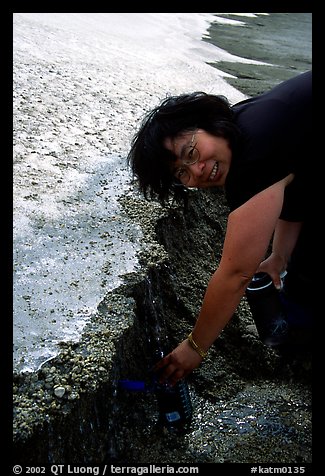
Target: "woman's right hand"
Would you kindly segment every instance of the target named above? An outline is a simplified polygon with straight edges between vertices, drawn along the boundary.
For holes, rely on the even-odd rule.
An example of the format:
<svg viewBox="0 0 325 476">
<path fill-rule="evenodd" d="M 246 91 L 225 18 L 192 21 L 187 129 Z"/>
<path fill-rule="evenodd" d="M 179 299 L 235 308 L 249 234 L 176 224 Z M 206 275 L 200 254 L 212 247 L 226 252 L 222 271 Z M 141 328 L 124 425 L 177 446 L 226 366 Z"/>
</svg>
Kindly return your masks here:
<svg viewBox="0 0 325 476">
<path fill-rule="evenodd" d="M 202 358 L 190 345 L 187 338 L 178 345 L 175 349 L 158 362 L 154 368 L 154 371 L 158 373 L 159 379 L 162 382 L 167 382 L 174 386 L 179 380 L 184 378 L 193 370 L 201 364 Z"/>
</svg>

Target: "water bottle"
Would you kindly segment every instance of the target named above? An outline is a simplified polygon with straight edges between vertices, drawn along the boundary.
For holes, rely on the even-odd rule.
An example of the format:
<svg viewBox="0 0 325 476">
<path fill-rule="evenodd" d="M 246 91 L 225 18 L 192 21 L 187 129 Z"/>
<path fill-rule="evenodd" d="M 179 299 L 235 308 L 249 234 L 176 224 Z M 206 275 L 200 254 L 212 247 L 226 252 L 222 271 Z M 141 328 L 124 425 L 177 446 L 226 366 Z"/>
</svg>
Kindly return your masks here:
<svg viewBox="0 0 325 476">
<path fill-rule="evenodd" d="M 159 414 L 158 424 L 159 424 L 171 431 L 176 431 L 185 429 L 187 425 L 191 422 L 193 409 L 192 406 L 190 394 L 187 382 L 184 379 L 179 381 L 173 386 L 171 386 L 165 383 L 162 384 L 157 382 L 155 388 L 155 392 L 157 399 Z"/>
<path fill-rule="evenodd" d="M 173 386 L 171 386 L 165 383 L 161 383 L 155 378 L 149 382 L 124 379 L 119 381 L 119 387 L 129 391 L 138 392 L 154 392 L 156 396 L 159 415 L 157 423 L 161 426 L 166 428 L 170 431 L 179 432 L 186 429 L 192 418 L 192 411 L 193 411 L 190 394 L 187 382 L 183 379 Z"/>
<path fill-rule="evenodd" d="M 285 342 L 289 332 L 287 318 L 281 295 L 281 291 L 277 290 L 274 285 L 270 276 L 265 273 L 260 272 L 255 274 L 246 290 L 246 295 L 260 339 L 268 346 L 275 347 Z M 286 273 L 283 273 L 281 276 L 282 279 Z"/>
</svg>

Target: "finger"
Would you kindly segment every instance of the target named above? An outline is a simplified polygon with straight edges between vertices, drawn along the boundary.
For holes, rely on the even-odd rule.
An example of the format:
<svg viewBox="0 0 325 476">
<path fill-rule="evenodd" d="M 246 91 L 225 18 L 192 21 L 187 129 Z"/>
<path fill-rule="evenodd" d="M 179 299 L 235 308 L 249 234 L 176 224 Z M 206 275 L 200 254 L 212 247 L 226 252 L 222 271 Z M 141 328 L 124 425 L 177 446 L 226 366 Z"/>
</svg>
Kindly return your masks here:
<svg viewBox="0 0 325 476">
<path fill-rule="evenodd" d="M 164 368 L 164 369 L 159 375 L 159 382 L 161 383 L 165 383 L 167 380 L 169 384 L 172 380 L 172 377 L 175 372 L 175 367 L 172 365 L 168 365 L 168 366 Z"/>
<path fill-rule="evenodd" d="M 168 379 L 171 385 L 174 386 L 179 381 L 183 378 L 185 377 L 185 373 L 183 370 L 179 369 L 175 371 L 174 371 L 170 378 Z"/>
<path fill-rule="evenodd" d="M 153 368 L 153 371 L 156 371 L 165 367 L 169 364 L 170 358 L 169 360 L 169 355 L 168 355 L 156 363 Z"/>
<path fill-rule="evenodd" d="M 279 276 L 278 273 L 276 276 L 275 274 L 273 278 L 272 276 L 274 287 L 278 290 L 282 290 L 283 288 L 283 281 L 280 274 Z"/>
</svg>

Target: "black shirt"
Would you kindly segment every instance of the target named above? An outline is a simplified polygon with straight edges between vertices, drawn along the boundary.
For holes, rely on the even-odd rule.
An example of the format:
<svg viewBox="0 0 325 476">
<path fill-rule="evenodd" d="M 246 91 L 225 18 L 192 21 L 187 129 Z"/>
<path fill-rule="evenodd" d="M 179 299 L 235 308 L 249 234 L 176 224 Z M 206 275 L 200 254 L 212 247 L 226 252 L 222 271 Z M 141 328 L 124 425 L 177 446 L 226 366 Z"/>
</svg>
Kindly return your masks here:
<svg viewBox="0 0 325 476">
<path fill-rule="evenodd" d="M 268 92 L 235 104 L 232 108 L 234 112 L 234 119 L 242 134 L 242 138 L 239 148 L 234 151 L 230 168 L 225 184 L 226 196 L 231 210 L 235 209 L 259 192 L 293 172 L 295 176 L 290 185 L 286 187 L 285 195 L 281 218 L 293 221 L 303 221 L 309 206 L 309 200 L 311 189 L 311 155 L 312 145 L 311 122 L 312 71 L 301 74 L 278 85 Z"/>
</svg>

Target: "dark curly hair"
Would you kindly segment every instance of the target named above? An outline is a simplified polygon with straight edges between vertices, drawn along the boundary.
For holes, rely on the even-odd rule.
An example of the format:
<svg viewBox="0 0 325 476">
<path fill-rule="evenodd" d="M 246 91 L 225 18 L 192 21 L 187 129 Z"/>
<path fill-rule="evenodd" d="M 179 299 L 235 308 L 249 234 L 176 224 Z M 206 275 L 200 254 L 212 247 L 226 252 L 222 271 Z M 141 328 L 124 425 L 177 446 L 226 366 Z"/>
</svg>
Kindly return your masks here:
<svg viewBox="0 0 325 476">
<path fill-rule="evenodd" d="M 233 120 L 233 113 L 229 103 L 225 97 L 208 94 L 204 92 L 194 92 L 192 93 L 169 97 L 165 99 L 145 116 L 138 131 L 134 137 L 127 158 L 128 163 L 137 182 L 140 190 L 147 199 L 157 199 L 164 205 L 168 199 L 172 197 L 176 199 L 184 193 L 184 187 L 180 185 L 175 186 L 175 182 L 171 165 L 177 158 L 172 152 L 165 148 L 164 141 L 167 137 L 173 139 L 183 132 L 193 131 L 197 129 L 202 129 L 213 135 L 226 138 L 232 151 L 239 140 L 239 132 Z"/>
</svg>

